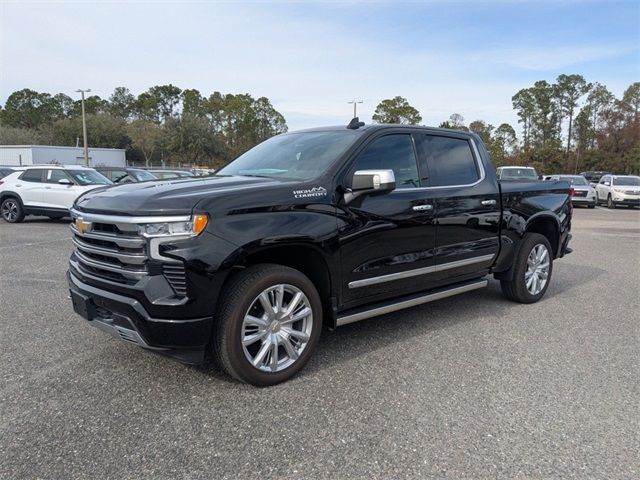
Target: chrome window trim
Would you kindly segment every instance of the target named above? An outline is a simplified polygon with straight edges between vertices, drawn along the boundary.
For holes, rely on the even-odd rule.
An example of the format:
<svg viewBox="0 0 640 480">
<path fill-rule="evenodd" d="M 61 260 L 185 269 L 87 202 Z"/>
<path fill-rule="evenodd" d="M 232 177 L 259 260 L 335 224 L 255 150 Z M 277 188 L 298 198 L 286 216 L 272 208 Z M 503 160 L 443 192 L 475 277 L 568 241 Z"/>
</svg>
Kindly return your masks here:
<svg viewBox="0 0 640 480">
<path fill-rule="evenodd" d="M 473 187 L 485 180 L 486 176 L 485 169 L 475 142 L 473 139 L 467 139 L 466 141 L 471 144 L 472 155 L 473 155 L 475 162 L 478 167 L 479 175 L 479 179 L 473 183 L 456 185 L 433 186 L 417 187 L 411 187 L 393 190 L 391 193 L 398 192 L 413 191 L 436 190 L 447 189 L 466 188 Z M 445 135 L 425 134 L 423 135 L 440 136 L 447 136 Z M 454 138 L 460 140 L 465 140 L 457 137 L 446 137 L 449 138 Z"/>
<path fill-rule="evenodd" d="M 82 217 L 83 220 L 100 223 L 110 223 L 115 224 L 119 223 L 126 224 L 141 224 L 156 223 L 179 222 L 191 221 L 191 215 L 171 216 L 138 216 L 132 217 L 128 216 L 108 215 L 79 212 L 73 208 L 70 209 L 72 218 Z"/>
<path fill-rule="evenodd" d="M 443 271 L 450 269 L 456 268 L 492 260 L 496 256 L 493 254 L 489 254 L 437 265 L 410 270 L 362 279 L 349 282 L 348 286 L 350 289 L 357 288 L 409 278 L 416 276 Z"/>
</svg>

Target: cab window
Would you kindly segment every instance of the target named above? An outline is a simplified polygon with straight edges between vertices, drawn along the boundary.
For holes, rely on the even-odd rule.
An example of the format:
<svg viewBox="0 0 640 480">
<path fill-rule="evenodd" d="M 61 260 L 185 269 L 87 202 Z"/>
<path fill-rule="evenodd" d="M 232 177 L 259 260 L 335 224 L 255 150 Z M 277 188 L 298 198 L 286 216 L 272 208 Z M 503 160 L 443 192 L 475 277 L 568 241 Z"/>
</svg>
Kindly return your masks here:
<svg viewBox="0 0 640 480">
<path fill-rule="evenodd" d="M 69 178 L 63 170 L 59 169 L 50 169 L 52 170 L 47 170 L 47 172 L 45 182 L 48 183 L 57 183 L 62 179 L 66 179 L 68 180 Z"/>
<path fill-rule="evenodd" d="M 356 160 L 352 171 L 367 170 L 393 170 L 396 184 L 396 189 L 419 187 L 420 185 L 416 159 L 412 142 L 409 134 L 391 134 L 376 139 L 367 146 L 359 155 Z"/>
<path fill-rule="evenodd" d="M 469 143 L 466 139 L 432 135 L 419 135 L 419 143 L 422 156 L 426 163 L 421 170 L 428 172 L 427 186 L 454 186 L 471 184 L 479 179 L 479 171 Z M 501 170 L 502 175 L 505 170 Z"/>
</svg>

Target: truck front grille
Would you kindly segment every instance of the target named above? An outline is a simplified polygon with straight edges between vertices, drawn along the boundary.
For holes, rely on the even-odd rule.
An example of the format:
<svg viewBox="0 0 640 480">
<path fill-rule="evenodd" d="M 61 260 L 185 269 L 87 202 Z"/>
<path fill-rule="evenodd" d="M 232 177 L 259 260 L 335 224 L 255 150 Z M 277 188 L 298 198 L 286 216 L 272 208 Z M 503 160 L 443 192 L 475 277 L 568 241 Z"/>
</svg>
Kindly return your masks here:
<svg viewBox="0 0 640 480">
<path fill-rule="evenodd" d="M 151 274 L 162 274 L 171 286 L 178 297 L 185 297 L 187 294 L 186 277 L 183 263 L 161 263 L 161 271 L 158 271 L 158 260 L 149 260 L 147 240 L 138 234 L 138 225 L 134 223 L 120 223 L 105 220 L 100 222 L 91 222 L 89 228 L 81 232 L 73 221 L 70 225 L 77 263 L 72 261 L 72 266 L 77 269 L 79 273 L 107 281 L 128 285 L 134 285 Z M 154 263 L 153 268 L 149 263 Z"/>
</svg>

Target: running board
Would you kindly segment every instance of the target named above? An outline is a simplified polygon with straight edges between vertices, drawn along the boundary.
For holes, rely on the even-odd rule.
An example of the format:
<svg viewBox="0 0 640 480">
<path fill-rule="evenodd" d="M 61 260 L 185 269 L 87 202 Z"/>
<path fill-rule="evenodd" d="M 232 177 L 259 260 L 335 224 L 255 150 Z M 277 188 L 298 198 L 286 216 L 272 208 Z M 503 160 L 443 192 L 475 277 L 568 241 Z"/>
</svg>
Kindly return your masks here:
<svg viewBox="0 0 640 480">
<path fill-rule="evenodd" d="M 336 326 L 340 326 L 377 316 L 393 312 L 438 300 L 470 291 L 482 288 L 487 286 L 489 280 L 484 279 L 425 295 L 415 296 L 411 298 L 394 302 L 396 303 L 387 304 L 337 318 Z"/>
</svg>

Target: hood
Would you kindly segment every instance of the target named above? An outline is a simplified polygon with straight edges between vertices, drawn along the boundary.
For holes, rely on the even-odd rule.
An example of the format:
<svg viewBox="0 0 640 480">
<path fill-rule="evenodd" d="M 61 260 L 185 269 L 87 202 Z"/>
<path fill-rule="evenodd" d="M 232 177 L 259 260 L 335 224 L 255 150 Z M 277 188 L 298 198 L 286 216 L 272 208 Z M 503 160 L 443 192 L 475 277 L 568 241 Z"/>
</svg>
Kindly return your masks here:
<svg viewBox="0 0 640 480">
<path fill-rule="evenodd" d="M 216 176 L 203 178 L 188 178 L 138 183 L 130 183 L 99 188 L 90 191 L 80 196 L 76 201 L 74 208 L 80 211 L 95 213 L 130 215 L 183 215 L 190 214 L 195 205 L 203 198 L 208 198 L 218 193 L 223 194 L 231 191 L 256 190 L 271 186 L 281 185 L 288 182 L 276 179 L 236 176 Z"/>
</svg>

